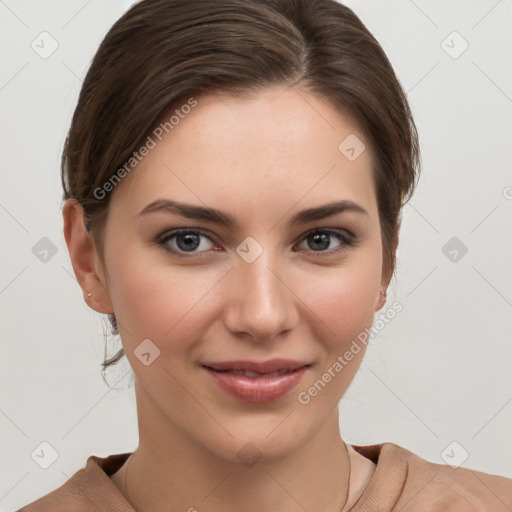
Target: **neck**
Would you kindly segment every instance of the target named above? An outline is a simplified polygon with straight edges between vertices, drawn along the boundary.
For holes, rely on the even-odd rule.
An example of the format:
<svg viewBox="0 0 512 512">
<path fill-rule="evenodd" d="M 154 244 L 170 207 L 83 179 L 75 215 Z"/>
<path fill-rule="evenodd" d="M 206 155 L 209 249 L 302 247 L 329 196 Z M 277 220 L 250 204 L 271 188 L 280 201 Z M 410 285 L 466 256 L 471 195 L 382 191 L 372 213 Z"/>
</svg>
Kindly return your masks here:
<svg viewBox="0 0 512 512">
<path fill-rule="evenodd" d="M 154 415 L 149 415 L 149 411 L 139 409 L 146 402 L 142 400 L 138 402 L 139 432 L 139 445 L 121 469 L 110 478 L 137 512 L 167 512 L 172 504 L 172 510 L 220 512 L 238 512 L 242 504 L 245 512 L 275 511 L 304 512 L 340 512 L 348 509 L 359 496 L 354 494 L 354 488 L 359 494 L 362 488 L 361 456 L 356 455 L 352 449 L 348 450 L 340 435 L 337 407 L 332 413 L 319 432 L 298 450 L 284 458 L 272 460 L 261 460 L 250 466 L 220 458 L 196 443 L 176 426 L 170 426 L 168 420 L 156 421 Z M 357 481 L 350 481 L 352 461 L 352 473 L 357 475 Z"/>
</svg>

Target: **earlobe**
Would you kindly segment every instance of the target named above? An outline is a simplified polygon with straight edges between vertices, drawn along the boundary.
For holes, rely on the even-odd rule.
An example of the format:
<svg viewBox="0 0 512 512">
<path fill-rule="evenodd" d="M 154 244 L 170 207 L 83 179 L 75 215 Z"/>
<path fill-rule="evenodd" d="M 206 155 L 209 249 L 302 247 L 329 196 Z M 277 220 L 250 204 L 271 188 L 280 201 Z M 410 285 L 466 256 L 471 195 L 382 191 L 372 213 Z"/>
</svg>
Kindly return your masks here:
<svg viewBox="0 0 512 512">
<path fill-rule="evenodd" d="M 91 308 L 100 313 L 107 314 L 114 313 L 105 279 L 101 267 L 101 262 L 91 235 L 85 227 L 83 209 L 75 199 L 67 199 L 63 206 L 64 234 L 68 250 L 75 275 L 81 287 L 87 303 Z"/>
<path fill-rule="evenodd" d="M 389 285 L 392 276 L 393 270 L 393 266 L 386 268 L 383 273 L 380 285 L 380 290 L 379 295 L 376 302 L 375 311 L 379 311 L 385 304 L 387 300 L 387 289 Z M 394 259 L 392 264 L 394 266 Z"/>
<path fill-rule="evenodd" d="M 381 288 L 380 293 L 376 302 L 375 311 L 379 311 L 385 304 L 387 299 L 387 289 L 393 276 L 394 272 L 396 257 L 396 252 L 398 245 L 399 234 L 401 225 L 401 218 L 398 218 L 395 227 L 395 231 L 394 242 L 391 249 L 391 261 L 383 270 L 381 278 Z"/>
<path fill-rule="evenodd" d="M 376 307 L 375 306 L 375 311 L 379 311 L 385 304 L 387 299 L 387 292 L 386 288 L 384 288 L 380 290 L 380 292 Z"/>
</svg>

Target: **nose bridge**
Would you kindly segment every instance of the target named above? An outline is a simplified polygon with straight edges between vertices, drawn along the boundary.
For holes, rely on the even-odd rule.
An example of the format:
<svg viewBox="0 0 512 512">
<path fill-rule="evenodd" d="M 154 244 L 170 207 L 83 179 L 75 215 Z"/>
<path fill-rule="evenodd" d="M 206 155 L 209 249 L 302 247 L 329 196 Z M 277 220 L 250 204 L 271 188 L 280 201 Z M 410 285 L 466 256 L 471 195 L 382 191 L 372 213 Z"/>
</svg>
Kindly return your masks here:
<svg viewBox="0 0 512 512">
<path fill-rule="evenodd" d="M 264 247 L 249 237 L 236 249 L 240 257 L 236 262 L 233 272 L 233 279 L 235 283 L 235 292 L 229 302 L 228 327 L 235 332 L 245 332 L 256 338 L 262 339 L 274 337 L 283 331 L 291 328 L 294 320 L 294 314 L 293 295 L 286 285 L 286 278 L 276 250 L 271 248 L 269 243 Z"/>
</svg>

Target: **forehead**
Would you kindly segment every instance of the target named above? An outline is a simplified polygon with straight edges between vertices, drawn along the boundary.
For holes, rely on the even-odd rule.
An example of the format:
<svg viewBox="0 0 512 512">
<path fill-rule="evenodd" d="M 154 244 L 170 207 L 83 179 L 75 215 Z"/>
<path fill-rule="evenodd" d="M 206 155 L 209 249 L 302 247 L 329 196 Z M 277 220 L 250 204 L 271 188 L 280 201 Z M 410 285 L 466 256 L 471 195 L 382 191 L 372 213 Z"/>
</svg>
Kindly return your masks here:
<svg viewBox="0 0 512 512">
<path fill-rule="evenodd" d="M 279 87 L 273 87 L 248 96 L 235 96 L 224 94 L 194 96 L 197 105 L 175 117 L 171 128 L 158 139 L 153 136 L 155 145 L 128 176 L 119 184 L 113 196 L 111 205 L 140 210 L 149 202 L 161 197 L 168 197 L 216 206 L 228 204 L 235 210 L 243 210 L 243 206 L 258 206 L 262 209 L 271 204 L 288 209 L 303 198 L 310 204 L 332 200 L 349 199 L 362 203 L 371 211 L 375 199 L 371 154 L 368 142 L 350 118 L 339 111 L 327 100 L 302 89 Z M 355 149 L 359 152 L 365 143 L 366 149 L 355 159 L 347 158 L 344 141 L 360 143 Z M 169 120 L 178 106 L 161 121 Z"/>
</svg>

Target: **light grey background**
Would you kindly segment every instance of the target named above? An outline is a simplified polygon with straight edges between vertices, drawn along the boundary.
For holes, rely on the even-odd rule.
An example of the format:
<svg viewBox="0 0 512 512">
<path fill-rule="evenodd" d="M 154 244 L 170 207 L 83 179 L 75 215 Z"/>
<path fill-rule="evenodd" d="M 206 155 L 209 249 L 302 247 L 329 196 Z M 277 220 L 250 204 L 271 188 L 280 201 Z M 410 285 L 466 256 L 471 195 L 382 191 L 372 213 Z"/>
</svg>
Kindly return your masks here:
<svg viewBox="0 0 512 512">
<path fill-rule="evenodd" d="M 362 367 L 340 407 L 342 434 L 351 444 L 396 443 L 433 462 L 445 463 L 447 453 L 456 461 L 468 455 L 462 466 L 512 477 L 512 328 L 512 171 L 512 62 L 511 0 L 347 1 L 384 47 L 408 95 L 419 131 L 423 155 L 423 174 L 415 197 L 405 209 L 398 258 L 398 276 L 388 292 L 388 307 L 397 299 L 404 310 L 372 340 Z M 1 189 L 0 206 L 2 253 L 0 288 L 2 335 L 0 423 L 1 435 L 0 511 L 11 511 L 59 487 L 94 454 L 101 456 L 133 450 L 138 442 L 134 395 L 130 366 L 125 362 L 107 374 L 114 391 L 105 386 L 100 373 L 104 346 L 102 318 L 87 307 L 74 277 L 62 233 L 60 153 L 83 78 L 102 36 L 133 2 L 0 0 Z M 41 451 L 41 442 L 48 442 L 59 455 L 49 469 L 43 469 L 30 454 Z M 48 52 L 51 40 L 40 41 L 44 30 L 59 43 L 56 52 L 44 59 L 30 47 L 33 41 Z M 469 249 L 464 256 L 458 248 L 447 257 L 441 249 L 454 236 Z M 44 255 L 36 244 L 45 236 L 56 246 L 57 253 Z"/>
</svg>

